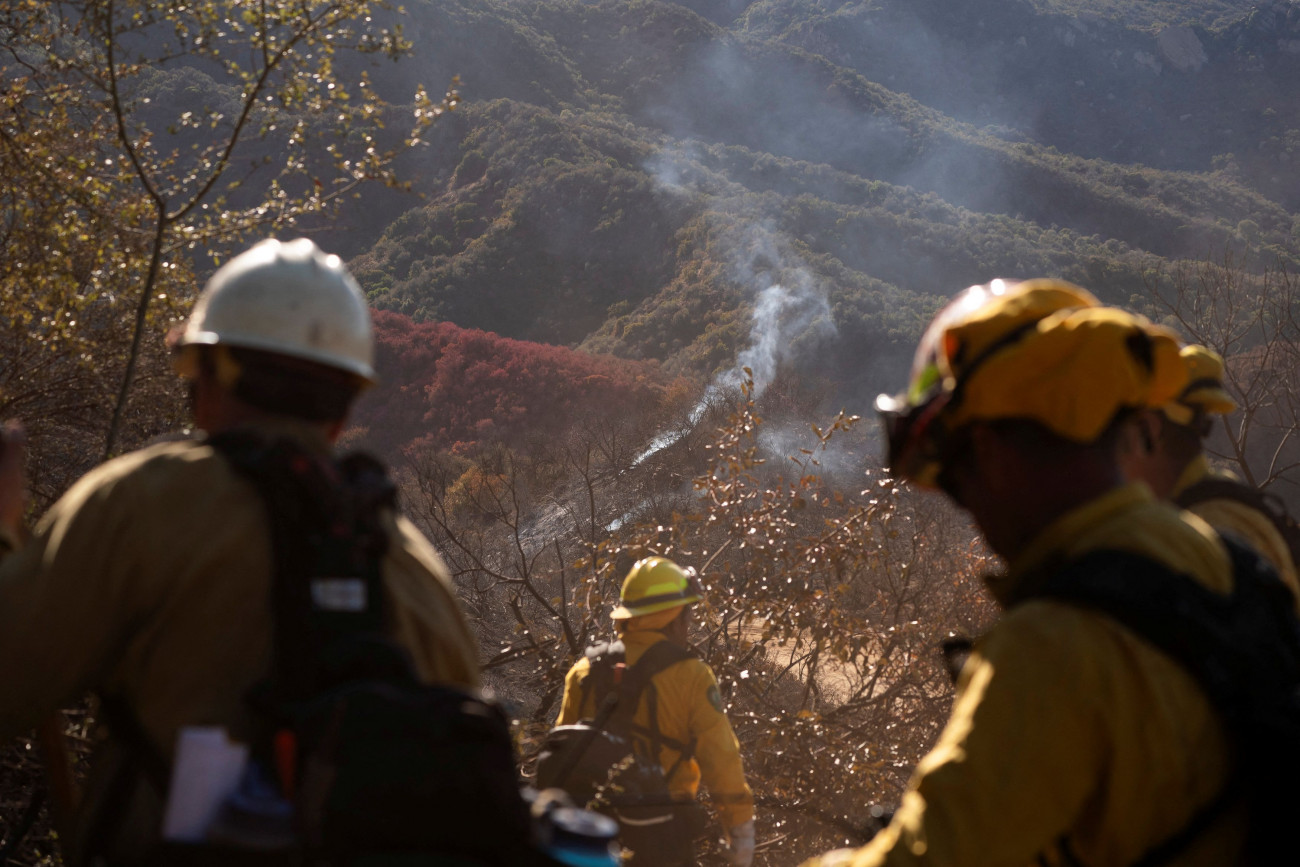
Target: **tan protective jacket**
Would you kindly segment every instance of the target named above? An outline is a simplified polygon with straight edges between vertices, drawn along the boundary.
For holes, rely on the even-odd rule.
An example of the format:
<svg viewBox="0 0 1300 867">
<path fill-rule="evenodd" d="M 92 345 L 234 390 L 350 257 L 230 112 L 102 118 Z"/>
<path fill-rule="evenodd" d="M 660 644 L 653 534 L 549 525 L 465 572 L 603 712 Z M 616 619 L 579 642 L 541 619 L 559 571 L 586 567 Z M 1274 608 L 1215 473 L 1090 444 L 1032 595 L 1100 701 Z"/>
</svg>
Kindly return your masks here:
<svg viewBox="0 0 1300 867">
<path fill-rule="evenodd" d="M 270 608 L 271 550 L 260 498 L 208 445 L 187 441 L 158 445 L 112 460 L 81 479 L 41 519 L 29 544 L 0 563 L 0 736 L 16 736 L 88 691 L 117 698 L 132 709 L 153 746 L 170 761 L 179 728 L 188 725 L 222 725 L 237 739 L 248 739 L 251 721 L 243 700 L 246 690 L 269 669 L 272 627 Z M 472 687 L 478 685 L 477 648 L 458 607 L 447 572 L 431 547 L 407 520 L 393 515 L 387 523 L 391 542 L 384 569 L 393 635 L 412 653 L 420 674 L 427 680 Z M 105 790 L 127 753 L 116 737 L 96 752 L 88 791 L 65 853 L 76 864 L 104 799 L 130 799 L 110 851 L 132 861 L 154 840 L 162 818 L 158 792 L 144 783 L 125 793 Z M 292 436 L 324 454 L 330 447 L 312 427 L 283 420 L 255 426 L 269 433 Z"/>
<path fill-rule="evenodd" d="M 1033 864 L 1131 865 L 1150 849 L 1184 828 L 1192 816 L 1219 793 L 1229 770 L 1228 746 L 1219 719 L 1190 675 L 1174 661 L 1104 615 L 1058 602 L 1031 599 L 1009 610 L 980 642 L 961 672 L 951 718 L 932 751 L 919 763 L 891 825 L 867 846 L 807 861 L 805 867 L 896 865 L 1018 867 Z M 1150 557 L 1220 592 L 1231 589 L 1231 566 L 1222 543 L 1206 523 L 1153 500 L 1144 484 L 1121 488 L 1063 517 L 1041 534 L 1007 574 L 989 579 L 990 588 L 1004 606 L 1017 601 L 1060 565 L 1096 549 L 1116 549 Z M 1211 822 L 1170 867 L 1240 864 L 1245 831 L 1244 812 L 1234 807 Z"/>
<path fill-rule="evenodd" d="M 1203 519 L 1217 531 L 1232 534 L 1244 541 L 1273 565 L 1289 588 L 1300 598 L 1300 584 L 1288 545 L 1269 516 L 1238 500 L 1219 498 L 1209 499 L 1194 504 L 1187 510 Z M 1227 480 L 1245 484 L 1230 474 L 1212 470 L 1205 455 L 1200 455 L 1185 467 L 1169 498 L 1174 501 L 1187 489 L 1207 478 Z"/>
<path fill-rule="evenodd" d="M 658 726 L 663 735 L 685 743 L 696 740 L 694 758 L 680 765 L 669 781 L 670 790 L 677 796 L 695 798 L 702 778 L 727 830 L 753 818 L 753 795 L 745 779 L 738 742 L 723 709 L 716 679 L 710 667 L 701 660 L 693 658 L 674 664 L 650 680 L 658 694 Z M 581 719 L 594 717 L 596 697 L 590 694 L 582 705 L 583 692 L 582 685 L 590 670 L 589 661 L 584 657 L 575 664 L 567 675 L 558 725 L 574 724 Z M 632 666 L 651 645 L 666 639 L 662 632 L 651 630 L 633 630 L 623 636 L 627 665 Z M 665 746 L 661 751 L 660 762 L 666 772 L 678 762 L 679 752 Z M 642 701 L 636 717 L 637 724 L 649 726 L 646 703 Z"/>
</svg>

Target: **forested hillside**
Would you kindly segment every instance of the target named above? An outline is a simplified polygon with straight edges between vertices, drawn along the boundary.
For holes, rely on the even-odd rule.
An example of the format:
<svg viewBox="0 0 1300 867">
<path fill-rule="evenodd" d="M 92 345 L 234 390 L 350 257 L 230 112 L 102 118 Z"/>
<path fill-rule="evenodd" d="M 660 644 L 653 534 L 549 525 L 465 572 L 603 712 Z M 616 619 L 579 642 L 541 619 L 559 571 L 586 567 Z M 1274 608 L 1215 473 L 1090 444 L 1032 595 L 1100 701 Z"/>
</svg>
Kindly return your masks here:
<svg viewBox="0 0 1300 867">
<path fill-rule="evenodd" d="M 826 317 L 782 314 L 781 364 L 821 384 L 828 401 L 858 407 L 896 376 L 928 311 L 958 287 L 998 276 L 1057 275 L 1079 281 L 1113 303 L 1151 295 L 1154 274 L 1176 260 L 1220 257 L 1227 248 L 1254 265 L 1295 262 L 1300 106 L 1291 96 L 1300 77 L 1300 14 L 1294 4 L 1077 4 L 986 0 L 970 3 L 874 2 L 429 2 L 409 4 L 406 30 L 419 50 L 382 75 L 440 80 L 459 73 L 468 104 L 440 127 L 410 168 L 425 201 L 386 197 L 348 230 L 353 267 L 377 307 L 520 338 L 663 362 L 664 370 L 706 379 L 729 367 L 751 339 L 750 312 L 761 292 L 780 285 L 800 300 L 789 311 L 825 304 Z"/>
</svg>

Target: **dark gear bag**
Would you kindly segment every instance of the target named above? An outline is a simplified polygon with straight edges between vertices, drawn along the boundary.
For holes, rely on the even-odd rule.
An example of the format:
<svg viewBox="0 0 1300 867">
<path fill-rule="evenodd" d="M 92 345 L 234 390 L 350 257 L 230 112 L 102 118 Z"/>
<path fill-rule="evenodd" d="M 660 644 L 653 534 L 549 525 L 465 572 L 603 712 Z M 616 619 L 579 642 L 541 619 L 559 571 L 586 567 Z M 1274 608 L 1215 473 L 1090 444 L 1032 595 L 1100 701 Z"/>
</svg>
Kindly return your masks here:
<svg viewBox="0 0 1300 867">
<path fill-rule="evenodd" d="M 1228 478 L 1208 477 L 1186 488 L 1173 500 L 1181 509 L 1191 509 L 1197 504 L 1211 500 L 1224 499 L 1238 502 L 1262 514 L 1271 521 L 1287 545 L 1293 564 L 1300 569 L 1300 523 L 1289 513 L 1281 500 L 1244 482 Z"/>
<path fill-rule="evenodd" d="M 1219 594 L 1144 557 L 1121 551 L 1096 551 L 1058 571 L 1034 596 L 1091 608 L 1108 615 L 1176 660 L 1194 677 L 1224 721 L 1234 750 L 1234 771 L 1223 791 L 1195 813 L 1183 829 L 1149 850 L 1133 867 L 1153 867 L 1175 860 L 1197 836 L 1228 808 L 1244 800 L 1249 810 L 1248 865 L 1277 864 L 1278 854 L 1293 850 L 1294 818 L 1300 814 L 1300 794 L 1293 782 L 1300 777 L 1300 623 L 1294 611 L 1295 599 L 1267 562 L 1245 546 L 1225 538 L 1233 562 L 1234 588 L 1230 595 Z"/>
<path fill-rule="evenodd" d="M 222 434 L 210 442 L 258 492 L 266 506 L 274 553 L 272 671 L 248 696 L 266 730 L 253 744 L 253 757 L 292 805 L 296 857 L 312 863 L 341 864 L 405 855 L 429 865 L 553 865 L 532 846 L 530 815 L 521 794 L 508 720 L 500 709 L 480 696 L 453 688 L 420 683 L 407 652 L 386 637 L 385 592 L 380 567 L 389 542 L 380 517 L 395 505 L 395 490 L 378 461 L 356 454 L 334 463 L 314 457 L 290 440 L 269 441 L 247 434 Z"/>
<path fill-rule="evenodd" d="M 694 800 L 674 799 L 668 784 L 675 772 L 694 756 L 695 740 L 685 743 L 661 733 L 658 723 L 658 693 L 651 680 L 668 667 L 695 656 L 692 652 L 666 639 L 649 647 L 633 666 L 626 666 L 623 642 L 601 643 L 586 650 L 590 671 L 582 686 L 581 706 L 586 706 L 588 695 L 594 698 L 597 710 L 592 720 L 555 728 L 547 735 L 538 758 L 537 779 L 538 788 L 561 788 L 578 804 L 607 813 L 619 822 L 621 844 L 633 852 L 632 866 L 691 864 L 694 840 L 704 832 L 708 817 Z M 677 751 L 678 758 L 665 774 L 660 762 L 661 747 Z M 646 704 L 648 725 L 636 723 L 636 714 L 643 700 Z"/>
</svg>

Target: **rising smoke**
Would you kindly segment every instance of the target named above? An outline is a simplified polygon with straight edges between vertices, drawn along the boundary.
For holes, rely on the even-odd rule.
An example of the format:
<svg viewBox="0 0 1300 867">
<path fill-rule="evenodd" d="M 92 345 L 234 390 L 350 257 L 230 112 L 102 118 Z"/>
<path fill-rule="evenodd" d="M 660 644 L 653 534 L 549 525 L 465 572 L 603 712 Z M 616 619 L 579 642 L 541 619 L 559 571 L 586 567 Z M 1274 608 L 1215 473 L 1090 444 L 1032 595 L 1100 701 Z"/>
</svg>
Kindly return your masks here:
<svg viewBox="0 0 1300 867">
<path fill-rule="evenodd" d="M 715 376 L 701 398 L 687 415 L 685 424 L 660 433 L 633 462 L 637 465 L 683 438 L 714 404 L 750 383 L 752 397 L 759 398 L 775 379 L 781 367 L 823 344 L 837 334 L 825 288 L 769 219 L 753 219 L 740 230 L 726 229 L 721 233 L 732 256 L 730 277 L 754 297 L 749 338 L 732 365 Z M 662 152 L 645 166 L 654 175 L 658 188 L 671 195 L 701 194 L 701 186 L 711 178 L 700 166 L 690 149 Z"/>
</svg>

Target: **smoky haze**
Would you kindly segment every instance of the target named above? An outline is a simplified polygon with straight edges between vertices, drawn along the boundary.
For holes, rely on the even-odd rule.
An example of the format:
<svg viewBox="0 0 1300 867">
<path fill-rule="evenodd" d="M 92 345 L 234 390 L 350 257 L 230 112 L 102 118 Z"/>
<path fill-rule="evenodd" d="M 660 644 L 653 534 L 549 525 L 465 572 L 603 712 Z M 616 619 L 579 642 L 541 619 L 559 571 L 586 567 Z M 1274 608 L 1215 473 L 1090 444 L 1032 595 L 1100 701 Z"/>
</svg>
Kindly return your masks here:
<svg viewBox="0 0 1300 867">
<path fill-rule="evenodd" d="M 1147 6 L 1106 19 L 1013 0 L 880 0 L 812 5 L 803 2 L 594 4 L 417 2 L 406 7 L 416 56 L 373 73 L 395 92 L 461 75 L 466 110 L 439 126 L 413 170 L 426 217 L 385 237 L 368 289 L 380 305 L 516 336 L 659 360 L 716 388 L 734 387 L 748 366 L 759 392 L 791 371 L 805 383 L 829 381 L 823 408 L 862 410 L 878 392 L 896 390 L 920 326 L 941 300 L 963 286 L 990 279 L 1055 274 L 1089 285 L 1107 300 L 1127 303 L 1164 258 L 1199 257 L 1233 242 L 1293 252 L 1295 169 L 1286 149 L 1288 130 L 1300 129 L 1300 16 L 1289 3 L 1191 3 L 1181 21 L 1163 21 Z M 725 260 L 723 288 L 691 285 L 699 258 Z M 715 310 L 681 300 L 701 292 Z"/>
</svg>

